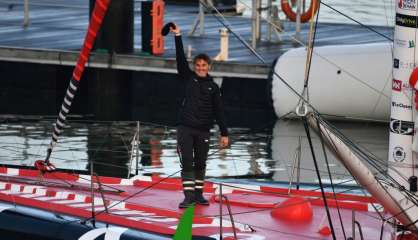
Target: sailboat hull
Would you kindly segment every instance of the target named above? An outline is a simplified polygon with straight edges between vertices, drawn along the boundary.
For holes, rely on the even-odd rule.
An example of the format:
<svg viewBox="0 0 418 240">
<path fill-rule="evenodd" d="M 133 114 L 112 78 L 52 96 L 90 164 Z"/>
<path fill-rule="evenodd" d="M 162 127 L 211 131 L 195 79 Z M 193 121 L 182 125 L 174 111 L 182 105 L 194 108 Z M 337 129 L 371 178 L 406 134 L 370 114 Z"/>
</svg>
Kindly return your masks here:
<svg viewBox="0 0 418 240">
<path fill-rule="evenodd" d="M 178 208 L 178 204 L 183 198 L 181 181 L 177 179 L 164 179 L 157 177 L 142 177 L 138 176 L 130 179 L 124 179 L 104 177 L 99 178 L 103 188 L 104 200 L 97 191 L 93 200 L 89 186 L 89 176 L 55 172 L 43 176 L 43 181 L 39 181 L 38 172 L 33 170 L 21 169 L 0 168 L 0 200 L 19 207 L 24 206 L 44 211 L 49 214 L 66 215 L 70 216 L 74 219 L 74 223 L 80 223 L 79 219 L 91 219 L 94 200 L 95 217 L 96 221 L 139 232 L 154 234 L 163 238 L 174 234 L 183 211 Z M 222 238 L 231 237 L 236 233 L 239 239 L 256 240 L 279 239 L 332 239 L 332 236 L 320 231 L 328 226 L 325 215 L 324 204 L 321 194 L 318 190 L 290 190 L 277 187 L 228 183 L 223 183 L 222 193 L 228 198 L 232 216 L 231 220 L 226 202 L 219 206 L 219 185 L 206 181 L 204 191 L 205 197 L 211 201 L 209 206 L 196 206 L 194 219 L 192 228 L 194 239 L 220 239 L 221 220 L 218 215 L 222 208 Z M 379 214 L 371 210 L 371 204 L 376 202 L 371 197 L 337 193 L 338 200 L 333 199 L 332 194 L 327 195 L 333 222 L 339 222 L 336 206 L 339 206 L 345 228 L 351 228 L 352 216 L 353 211 L 358 212 L 356 220 L 362 224 L 364 239 L 376 239 L 380 234 L 382 222 L 379 218 Z M 282 219 L 274 217 L 272 211 L 279 208 L 281 204 L 295 197 L 302 198 L 311 206 L 312 218 L 305 221 Z M 383 234 L 383 239 L 388 239 L 392 231 L 391 227 L 384 225 Z M 338 239 L 343 239 L 342 227 L 334 225 Z M 109 211 L 105 212 L 105 203 Z M 38 224 L 44 223 L 40 220 Z"/>
</svg>

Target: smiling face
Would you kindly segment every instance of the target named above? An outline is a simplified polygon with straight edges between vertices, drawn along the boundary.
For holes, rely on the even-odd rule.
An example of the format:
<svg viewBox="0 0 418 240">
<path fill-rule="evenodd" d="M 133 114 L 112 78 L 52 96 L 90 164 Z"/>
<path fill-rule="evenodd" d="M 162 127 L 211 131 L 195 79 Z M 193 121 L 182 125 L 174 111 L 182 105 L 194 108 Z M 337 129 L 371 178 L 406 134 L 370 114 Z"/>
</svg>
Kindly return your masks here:
<svg viewBox="0 0 418 240">
<path fill-rule="evenodd" d="M 209 63 L 203 59 L 196 59 L 194 62 L 194 72 L 195 72 L 197 76 L 202 77 L 206 77 L 208 74 L 210 67 Z"/>
</svg>

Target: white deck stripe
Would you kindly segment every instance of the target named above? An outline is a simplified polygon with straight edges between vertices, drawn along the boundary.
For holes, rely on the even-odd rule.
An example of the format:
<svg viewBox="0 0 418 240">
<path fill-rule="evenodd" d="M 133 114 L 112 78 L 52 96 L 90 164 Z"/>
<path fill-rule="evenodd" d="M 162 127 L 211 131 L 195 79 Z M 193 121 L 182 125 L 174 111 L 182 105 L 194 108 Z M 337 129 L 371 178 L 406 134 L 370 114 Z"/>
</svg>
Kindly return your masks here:
<svg viewBox="0 0 418 240">
<path fill-rule="evenodd" d="M 42 196 L 45 196 L 45 193 L 36 193 L 34 194 L 24 194 L 20 195 L 21 197 L 30 198 L 34 198 Z"/>
<path fill-rule="evenodd" d="M 21 189 L 21 185 L 16 184 L 12 184 L 11 187 L 11 189 L 9 190 L 16 192 L 21 192 L 20 189 Z"/>
<path fill-rule="evenodd" d="M 78 183 L 82 183 L 89 184 L 91 181 L 91 176 L 87 175 L 79 175 L 79 179 L 77 181 Z"/>
<path fill-rule="evenodd" d="M 11 176 L 15 176 L 19 175 L 19 169 L 11 168 L 7 168 L 7 175 Z"/>
<path fill-rule="evenodd" d="M 135 221 L 139 221 L 144 220 L 154 222 L 176 222 L 179 220 L 176 218 L 158 218 L 142 217 L 128 217 L 128 219 L 135 220 Z"/>
<path fill-rule="evenodd" d="M 97 211 L 104 211 L 107 209 L 103 206 L 104 207 L 96 207 L 96 205 L 94 210 Z M 90 207 L 89 211 L 91 209 Z"/>
<path fill-rule="evenodd" d="M 53 203 L 64 204 L 71 204 L 80 203 L 84 203 L 84 201 L 77 200 L 73 199 L 75 200 L 60 200 L 52 201 Z"/>
<path fill-rule="evenodd" d="M 49 197 L 39 197 L 35 198 L 36 200 L 45 201 L 57 200 L 64 199 L 68 199 L 65 197 L 59 197 L 57 196 L 51 197 L 47 196 Z"/>
<path fill-rule="evenodd" d="M 0 191 L 1 193 L 9 195 L 13 195 L 17 193 L 11 190 L 3 190 L 5 191 Z"/>
<path fill-rule="evenodd" d="M 24 186 L 23 193 L 33 193 L 33 190 L 39 187 L 37 186 Z"/>
<path fill-rule="evenodd" d="M 143 211 L 129 210 L 122 210 L 120 211 L 114 211 L 110 212 L 113 214 L 120 215 L 143 215 L 144 212 Z"/>
<path fill-rule="evenodd" d="M 117 203 L 114 202 L 110 202 L 112 203 L 108 204 L 109 208 L 110 206 L 112 210 L 127 210 L 125 203 L 126 202 L 120 202 L 116 204 L 118 205 L 114 205 Z"/>
<path fill-rule="evenodd" d="M 80 208 L 91 207 L 92 204 L 90 203 L 81 203 L 77 204 L 71 204 L 68 206 Z"/>
<path fill-rule="evenodd" d="M 95 205 L 104 205 L 103 199 L 98 197 L 95 197 L 94 200 Z"/>
</svg>

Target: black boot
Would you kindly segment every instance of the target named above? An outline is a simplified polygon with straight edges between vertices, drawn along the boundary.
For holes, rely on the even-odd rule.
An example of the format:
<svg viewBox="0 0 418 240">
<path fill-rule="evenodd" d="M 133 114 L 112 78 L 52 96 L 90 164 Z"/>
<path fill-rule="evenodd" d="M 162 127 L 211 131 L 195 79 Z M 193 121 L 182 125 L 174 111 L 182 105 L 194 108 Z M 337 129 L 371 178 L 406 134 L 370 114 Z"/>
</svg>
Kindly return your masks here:
<svg viewBox="0 0 418 240">
<path fill-rule="evenodd" d="M 196 204 L 203 205 L 209 205 L 209 201 L 203 197 L 202 190 L 200 189 L 196 189 L 195 192 L 194 199 L 195 197 L 194 201 L 195 199 Z"/>
<path fill-rule="evenodd" d="M 195 202 L 194 195 L 194 191 L 184 191 L 185 199 L 179 204 L 179 208 L 186 208 L 192 206 Z"/>
<path fill-rule="evenodd" d="M 205 169 L 203 166 L 203 168 L 195 170 L 195 200 L 196 204 L 203 205 L 209 205 L 209 202 L 203 196 L 204 181 L 205 175 Z"/>
</svg>

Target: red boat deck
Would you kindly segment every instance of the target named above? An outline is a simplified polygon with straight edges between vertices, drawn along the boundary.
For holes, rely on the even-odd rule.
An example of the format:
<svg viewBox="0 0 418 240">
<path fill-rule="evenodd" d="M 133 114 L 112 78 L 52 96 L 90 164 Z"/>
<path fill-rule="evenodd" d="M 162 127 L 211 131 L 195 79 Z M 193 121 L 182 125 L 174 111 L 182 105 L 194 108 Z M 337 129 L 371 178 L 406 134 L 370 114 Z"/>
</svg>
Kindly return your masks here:
<svg viewBox="0 0 418 240">
<path fill-rule="evenodd" d="M 62 213 L 84 218 L 92 217 L 92 202 L 94 201 L 96 220 L 129 228 L 167 234 L 174 234 L 183 210 L 178 209 L 178 204 L 183 198 L 181 183 L 178 179 L 163 179 L 156 177 L 136 177 L 129 179 L 102 177 L 98 178 L 103 187 L 104 200 L 96 190 L 94 200 L 91 196 L 90 176 L 62 173 L 54 173 L 46 174 L 40 179 L 38 171 L 20 169 L 0 168 L 0 200 L 50 211 Z M 238 239 L 332 239 L 332 235 L 327 233 L 328 221 L 322 198 L 319 191 L 292 191 L 289 196 L 287 189 L 248 185 L 227 184 L 222 187 L 223 193 L 229 200 Z M 379 239 L 382 225 L 382 221 L 379 215 L 371 205 L 375 203 L 372 198 L 354 195 L 338 194 L 338 201 L 334 201 L 330 193 L 328 201 L 337 239 L 345 239 L 342 230 L 336 206 L 338 203 L 347 238 L 352 235 L 352 212 L 355 211 L 356 221 L 360 223 L 364 239 Z M 210 236 L 219 240 L 220 224 L 220 206 L 218 200 L 218 185 L 206 183 L 204 188 L 206 197 L 211 200 L 210 206 L 196 206 L 193 227 L 193 235 Z M 298 221 L 274 218 L 271 214 L 273 209 L 282 208 L 287 215 L 298 214 L 292 211 L 292 206 L 285 208 L 279 204 L 296 196 L 301 196 L 305 199 L 304 203 L 310 205 L 313 211 L 312 219 L 305 221 Z M 233 236 L 233 230 L 226 204 L 223 204 L 222 213 L 223 237 Z M 387 225 L 383 232 L 383 239 L 391 239 L 393 229 Z M 356 238 L 360 239 L 358 228 Z M 104 211 L 106 205 L 108 212 Z"/>
</svg>

